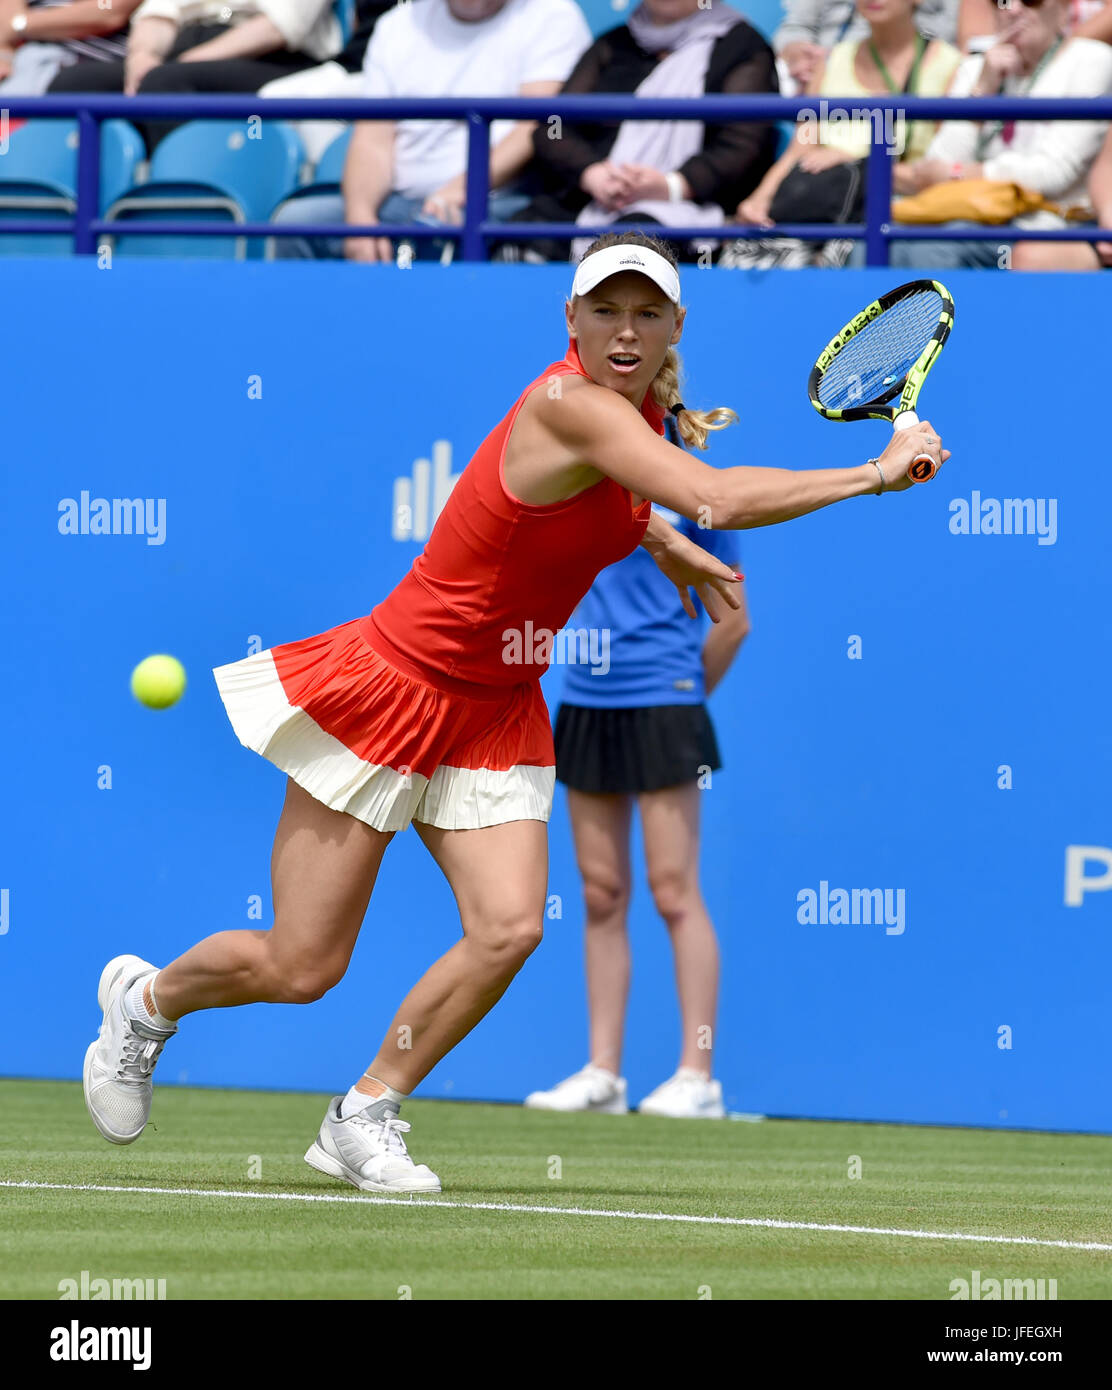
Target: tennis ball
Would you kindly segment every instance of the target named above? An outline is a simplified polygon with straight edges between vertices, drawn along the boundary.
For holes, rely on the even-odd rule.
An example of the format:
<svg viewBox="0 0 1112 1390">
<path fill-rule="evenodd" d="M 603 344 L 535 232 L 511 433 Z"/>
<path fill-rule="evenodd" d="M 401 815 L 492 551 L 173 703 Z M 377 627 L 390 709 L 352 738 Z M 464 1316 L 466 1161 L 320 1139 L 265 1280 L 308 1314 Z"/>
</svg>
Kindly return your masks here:
<svg viewBox="0 0 1112 1390">
<path fill-rule="evenodd" d="M 148 656 L 136 666 L 131 677 L 131 690 L 136 699 L 148 707 L 158 709 L 166 708 L 176 703 L 184 691 L 186 683 L 186 675 L 183 666 L 175 657 L 164 654 Z"/>
</svg>

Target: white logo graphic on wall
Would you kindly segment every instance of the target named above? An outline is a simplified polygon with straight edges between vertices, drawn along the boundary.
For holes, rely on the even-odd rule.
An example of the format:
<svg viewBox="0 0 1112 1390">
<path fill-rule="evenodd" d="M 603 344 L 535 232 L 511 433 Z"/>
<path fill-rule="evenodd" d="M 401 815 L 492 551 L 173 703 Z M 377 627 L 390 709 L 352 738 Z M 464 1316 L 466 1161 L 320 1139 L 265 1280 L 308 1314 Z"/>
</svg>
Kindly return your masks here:
<svg viewBox="0 0 1112 1390">
<path fill-rule="evenodd" d="M 452 446 L 448 440 L 435 440 L 432 449 L 432 459 L 418 458 L 414 461 L 411 476 L 396 477 L 394 483 L 391 530 L 392 538 L 397 541 L 426 541 L 459 476 L 451 470 Z"/>
<path fill-rule="evenodd" d="M 1064 900 L 1066 906 L 1081 907 L 1086 894 L 1112 890 L 1112 848 L 1104 846 L 1082 845 L 1071 845 L 1066 847 Z"/>
</svg>

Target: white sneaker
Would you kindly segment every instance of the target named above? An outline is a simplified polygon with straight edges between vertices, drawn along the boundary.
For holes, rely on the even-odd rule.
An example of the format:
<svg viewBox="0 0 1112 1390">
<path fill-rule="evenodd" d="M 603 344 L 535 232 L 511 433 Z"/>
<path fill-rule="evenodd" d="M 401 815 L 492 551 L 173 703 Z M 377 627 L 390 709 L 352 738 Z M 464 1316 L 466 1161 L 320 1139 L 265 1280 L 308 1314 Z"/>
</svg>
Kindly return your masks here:
<svg viewBox="0 0 1112 1390">
<path fill-rule="evenodd" d="M 679 1118 L 725 1118 L 721 1082 L 706 1079 L 701 1073 L 681 1067 L 674 1075 L 655 1089 L 639 1104 L 638 1113 Z"/>
<path fill-rule="evenodd" d="M 340 1118 L 341 1097 L 335 1097 L 330 1103 L 317 1138 L 304 1155 L 305 1161 L 319 1171 L 346 1181 L 364 1191 L 383 1192 L 441 1192 L 440 1179 L 425 1165 L 415 1165 L 408 1154 L 402 1134 L 410 1130 L 410 1124 L 399 1119 L 397 1111 L 382 1101 L 372 1101 L 367 1108 L 345 1119 Z"/>
<path fill-rule="evenodd" d="M 84 1095 L 88 1112 L 100 1134 L 111 1142 L 122 1145 L 134 1142 L 141 1135 L 149 1116 L 153 1092 L 151 1074 L 166 1041 L 177 1031 L 176 1027 L 168 1032 L 132 1019 L 125 1013 L 124 1000 L 127 991 L 137 978 L 156 973 L 156 967 L 136 956 L 124 955 L 113 959 L 103 969 L 98 986 L 98 1003 L 104 1013 L 98 1037 L 87 1049 L 83 1071 Z"/>
<path fill-rule="evenodd" d="M 559 1083 L 552 1090 L 529 1093 L 524 1102 L 526 1108 L 567 1112 L 586 1111 L 608 1114 L 628 1114 L 626 1079 L 615 1076 L 612 1072 L 590 1065 Z"/>
</svg>

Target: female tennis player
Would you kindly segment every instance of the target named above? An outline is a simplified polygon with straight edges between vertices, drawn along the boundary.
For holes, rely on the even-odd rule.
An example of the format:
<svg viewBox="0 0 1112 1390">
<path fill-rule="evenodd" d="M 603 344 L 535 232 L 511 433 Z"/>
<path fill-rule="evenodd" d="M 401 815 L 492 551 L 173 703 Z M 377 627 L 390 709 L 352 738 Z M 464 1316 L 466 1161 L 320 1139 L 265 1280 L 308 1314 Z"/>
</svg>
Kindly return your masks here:
<svg viewBox="0 0 1112 1390">
<path fill-rule="evenodd" d="M 305 1159 L 324 1172 L 370 1191 L 439 1192 L 439 1178 L 408 1155 L 399 1105 L 445 1055 L 489 1012 L 540 940 L 548 875 L 546 829 L 554 783 L 553 735 L 538 683 L 551 652 L 525 635 L 560 629 L 599 571 L 643 543 L 679 590 L 691 617 L 693 587 L 713 620 L 738 603 L 734 573 L 651 513 L 651 500 L 720 529 L 777 524 L 853 496 L 911 487 L 906 471 L 919 451 L 949 457 L 928 422 L 894 435 L 879 460 L 852 467 L 801 471 L 767 467 L 713 469 L 662 438 L 664 413 L 674 410 L 685 441 L 704 446 L 707 432 L 736 418 L 731 411 L 686 411 L 679 398 L 677 354 L 684 318 L 675 257 L 662 243 L 629 233 L 600 237 L 577 267 L 566 312 L 569 352 L 534 379 L 479 447 L 454 488 L 424 551 L 395 590 L 366 617 L 218 668 L 216 682 L 237 738 L 281 768 L 289 779 L 272 855 L 273 928 L 234 931 L 210 935 L 161 970 L 131 954 L 109 961 L 97 987 L 104 1021 L 84 1060 L 84 1093 L 93 1122 L 104 1137 L 122 1145 L 137 1140 L 150 1115 L 152 1068 L 183 1017 L 201 1010 L 257 1002 L 312 1003 L 343 978 L 392 834 L 412 823 L 445 875 L 459 907 L 463 935 L 416 983 L 402 1002 L 368 1071 L 330 1105 Z"/>
</svg>

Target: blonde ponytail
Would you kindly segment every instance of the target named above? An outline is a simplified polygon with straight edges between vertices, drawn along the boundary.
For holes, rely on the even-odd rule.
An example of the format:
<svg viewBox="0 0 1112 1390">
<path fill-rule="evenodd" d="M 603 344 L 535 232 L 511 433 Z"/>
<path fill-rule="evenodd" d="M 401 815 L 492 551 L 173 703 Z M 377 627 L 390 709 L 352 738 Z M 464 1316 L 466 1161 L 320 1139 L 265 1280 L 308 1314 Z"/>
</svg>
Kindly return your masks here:
<svg viewBox="0 0 1112 1390">
<path fill-rule="evenodd" d="M 702 450 L 706 448 L 708 432 L 722 429 L 738 420 L 736 412 L 727 407 L 719 407 L 705 412 L 684 407 L 676 417 L 677 432 L 686 444 Z M 682 399 L 679 387 L 682 365 L 677 350 L 671 346 L 667 351 L 664 362 L 650 386 L 650 393 L 657 404 L 667 410 L 680 403 Z"/>
</svg>

